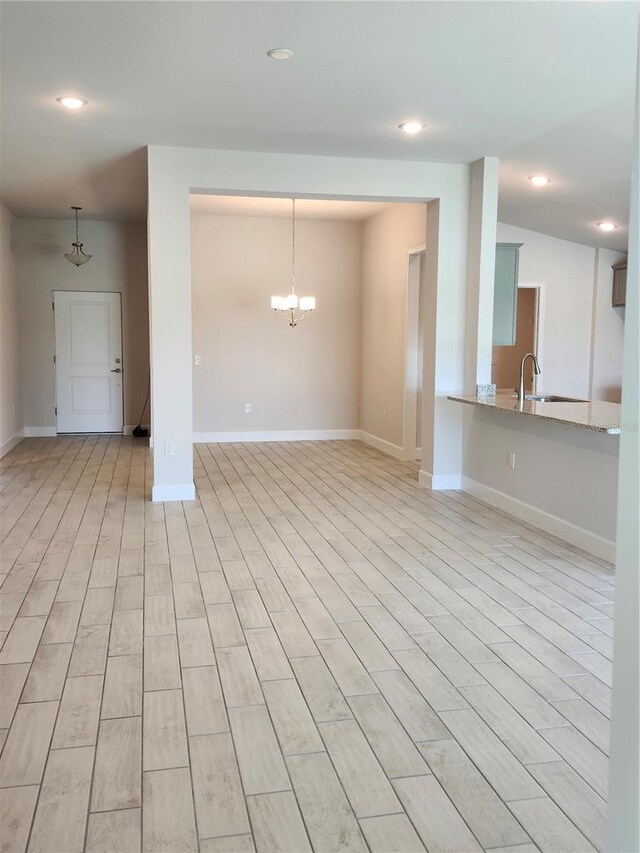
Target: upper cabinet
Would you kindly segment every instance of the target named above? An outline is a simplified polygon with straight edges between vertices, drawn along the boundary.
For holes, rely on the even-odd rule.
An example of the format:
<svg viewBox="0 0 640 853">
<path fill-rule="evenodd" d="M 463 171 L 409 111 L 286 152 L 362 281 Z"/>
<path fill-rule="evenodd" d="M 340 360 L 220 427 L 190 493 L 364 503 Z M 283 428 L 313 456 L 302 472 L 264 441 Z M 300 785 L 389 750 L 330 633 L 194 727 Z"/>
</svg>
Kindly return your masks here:
<svg viewBox="0 0 640 853">
<path fill-rule="evenodd" d="M 627 261 L 625 260 L 612 265 L 613 273 L 612 307 L 624 307 L 626 302 Z"/>
<path fill-rule="evenodd" d="M 496 250 L 493 320 L 493 346 L 514 346 L 516 338 L 516 328 L 519 250 L 523 243 L 497 243 Z"/>
</svg>

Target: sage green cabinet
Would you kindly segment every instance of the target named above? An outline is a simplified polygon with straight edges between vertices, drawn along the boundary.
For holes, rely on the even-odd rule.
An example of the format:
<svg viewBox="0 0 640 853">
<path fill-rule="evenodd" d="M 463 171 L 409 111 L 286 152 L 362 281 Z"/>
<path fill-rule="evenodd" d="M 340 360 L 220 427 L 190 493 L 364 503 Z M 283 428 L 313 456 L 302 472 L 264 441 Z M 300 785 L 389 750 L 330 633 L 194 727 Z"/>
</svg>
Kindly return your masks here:
<svg viewBox="0 0 640 853">
<path fill-rule="evenodd" d="M 514 346 L 516 337 L 519 249 L 523 244 L 515 243 L 497 243 L 496 248 L 495 279 L 494 284 L 493 331 L 493 346 Z"/>
<path fill-rule="evenodd" d="M 612 265 L 613 274 L 612 307 L 624 307 L 626 303 L 627 264 L 627 260 Z"/>
</svg>

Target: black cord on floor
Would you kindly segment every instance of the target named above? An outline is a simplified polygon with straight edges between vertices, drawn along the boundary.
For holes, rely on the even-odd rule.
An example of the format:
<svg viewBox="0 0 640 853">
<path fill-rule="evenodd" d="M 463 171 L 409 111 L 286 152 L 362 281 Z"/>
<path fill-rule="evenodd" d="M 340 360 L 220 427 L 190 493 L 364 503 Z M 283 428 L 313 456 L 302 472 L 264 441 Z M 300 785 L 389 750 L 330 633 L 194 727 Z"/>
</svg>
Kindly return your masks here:
<svg viewBox="0 0 640 853">
<path fill-rule="evenodd" d="M 132 435 L 137 438 L 142 437 L 149 437 L 149 430 L 142 427 L 142 421 L 148 404 L 150 399 L 150 377 L 149 375 L 148 388 L 146 398 L 143 407 L 142 411 L 140 416 L 138 425 L 132 430 Z"/>
</svg>

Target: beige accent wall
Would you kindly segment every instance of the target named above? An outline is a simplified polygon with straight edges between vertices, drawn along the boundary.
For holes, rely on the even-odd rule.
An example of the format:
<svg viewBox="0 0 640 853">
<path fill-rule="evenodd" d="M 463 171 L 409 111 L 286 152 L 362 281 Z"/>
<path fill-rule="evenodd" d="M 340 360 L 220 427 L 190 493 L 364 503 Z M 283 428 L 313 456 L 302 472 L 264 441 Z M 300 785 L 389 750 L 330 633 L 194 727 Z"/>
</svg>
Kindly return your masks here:
<svg viewBox="0 0 640 853">
<path fill-rule="evenodd" d="M 74 223 L 70 220 L 38 219 L 18 219 L 16 223 L 16 247 L 20 287 L 20 324 L 24 417 L 25 428 L 50 428 L 55 426 L 54 363 L 54 333 L 52 294 L 53 290 L 109 291 L 122 293 L 123 321 L 124 414 L 125 426 L 137 424 L 147 391 L 149 363 L 146 228 L 143 222 L 80 221 L 80 236 L 86 252 L 93 255 L 92 260 L 78 269 L 63 258 L 74 238 Z"/>
<path fill-rule="evenodd" d="M 192 311 L 193 357 L 200 356 L 203 364 L 193 367 L 194 433 L 211 433 L 358 429 L 359 421 L 362 225 L 358 222 L 299 219 L 296 228 L 296 286 L 298 294 L 316 296 L 318 308 L 312 317 L 293 329 L 275 317 L 270 307 L 270 296 L 287 294 L 291 281 L 291 224 L 289 218 L 195 215 L 191 216 Z M 244 412 L 247 402 L 253 407 L 250 415 Z"/>
<path fill-rule="evenodd" d="M 0 201 L 0 455 L 9 450 L 18 439 L 23 426 L 18 323 L 19 312 L 18 303 L 18 284 L 14 248 L 14 230 L 16 220 L 7 208 Z"/>
<path fill-rule="evenodd" d="M 427 209 L 426 204 L 398 204 L 365 221 L 363 230 L 362 293 L 362 369 L 360 426 L 362 430 L 399 448 L 403 445 L 403 432 L 407 291 L 407 250 L 426 243 Z"/>
</svg>

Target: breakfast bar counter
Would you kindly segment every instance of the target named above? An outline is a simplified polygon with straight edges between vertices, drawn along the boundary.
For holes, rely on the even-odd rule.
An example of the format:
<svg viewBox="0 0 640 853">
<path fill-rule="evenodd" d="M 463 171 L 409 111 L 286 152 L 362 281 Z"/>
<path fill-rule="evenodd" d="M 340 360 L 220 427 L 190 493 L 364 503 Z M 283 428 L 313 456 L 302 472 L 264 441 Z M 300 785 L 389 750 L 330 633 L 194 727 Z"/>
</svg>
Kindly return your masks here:
<svg viewBox="0 0 640 853">
<path fill-rule="evenodd" d="M 475 406 L 482 406 L 498 411 L 565 424 L 602 433 L 615 435 L 621 432 L 620 418 L 621 412 L 621 404 L 598 401 L 592 402 L 577 400 L 573 401 L 568 399 L 550 402 L 525 399 L 521 404 L 518 400 L 517 395 L 499 392 L 495 397 L 479 396 L 448 396 L 449 400 Z"/>
<path fill-rule="evenodd" d="M 626 427 L 621 421 L 621 406 L 615 403 L 574 401 L 552 395 L 536 395 L 554 397 L 551 401 L 525 400 L 520 404 L 514 392 L 505 390 L 494 397 L 451 395 L 449 405 L 464 404 L 464 443 L 461 485 L 464 490 L 605 560 L 613 561 L 616 518 L 619 441 L 617 437 Z"/>
</svg>

